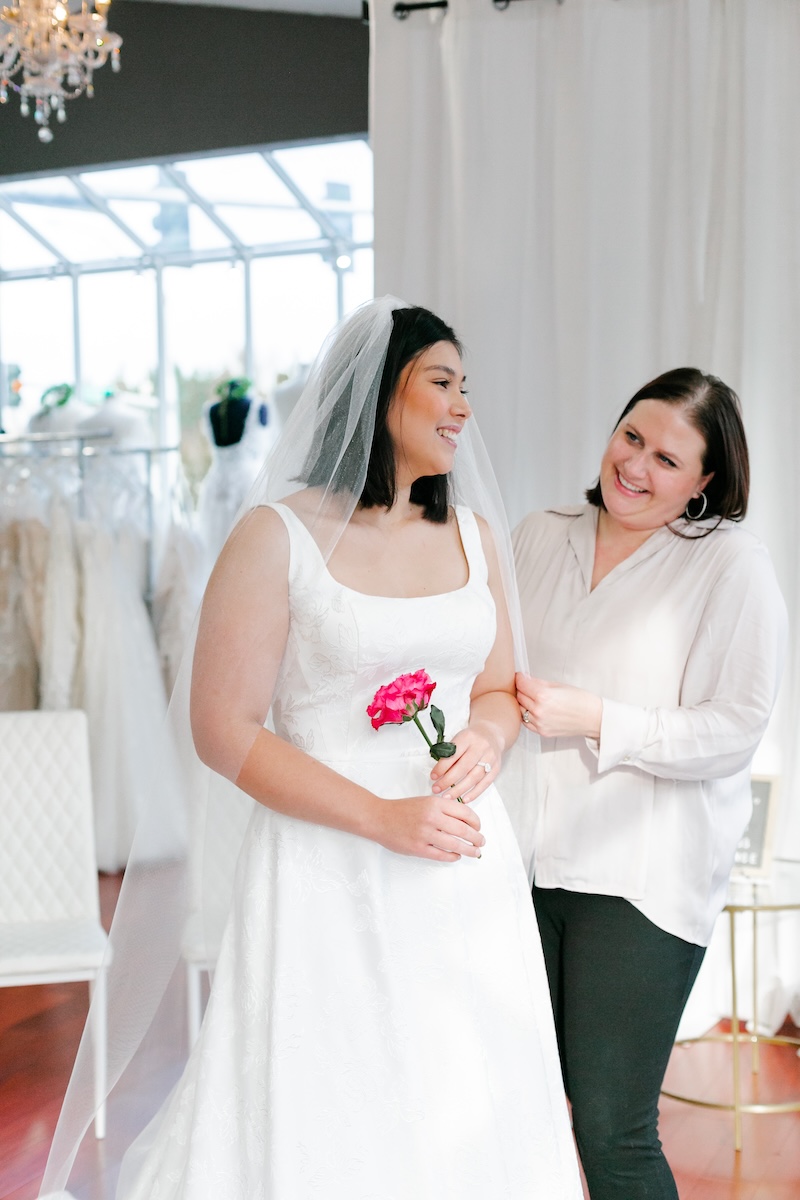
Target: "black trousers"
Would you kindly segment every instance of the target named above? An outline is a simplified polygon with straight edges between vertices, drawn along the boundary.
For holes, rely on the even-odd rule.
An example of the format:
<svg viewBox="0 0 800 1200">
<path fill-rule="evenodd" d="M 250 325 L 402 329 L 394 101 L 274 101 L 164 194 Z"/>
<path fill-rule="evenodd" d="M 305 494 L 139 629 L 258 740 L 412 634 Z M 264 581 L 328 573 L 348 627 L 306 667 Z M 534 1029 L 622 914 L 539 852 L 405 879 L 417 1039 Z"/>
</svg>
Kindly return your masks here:
<svg viewBox="0 0 800 1200">
<path fill-rule="evenodd" d="M 659 929 L 623 898 L 534 887 L 533 894 L 550 985 L 566 1092 L 571 1103 L 574 1132 L 592 1200 L 677 1200 L 678 1193 L 658 1136 L 658 1099 L 679 1021 L 704 955 L 704 949 Z"/>
</svg>

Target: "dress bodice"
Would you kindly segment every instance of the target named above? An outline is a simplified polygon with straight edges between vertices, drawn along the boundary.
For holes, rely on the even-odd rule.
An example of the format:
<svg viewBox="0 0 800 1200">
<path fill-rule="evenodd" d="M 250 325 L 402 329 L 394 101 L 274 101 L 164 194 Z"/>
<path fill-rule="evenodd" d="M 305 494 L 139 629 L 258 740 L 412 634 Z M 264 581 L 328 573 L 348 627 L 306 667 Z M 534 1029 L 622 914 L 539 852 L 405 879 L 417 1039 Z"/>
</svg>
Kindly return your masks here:
<svg viewBox="0 0 800 1200">
<path fill-rule="evenodd" d="M 432 700 L 445 713 L 447 737 L 454 735 L 467 724 L 471 689 L 494 643 L 496 624 L 495 604 L 488 583 L 488 572 L 475 515 L 465 507 L 455 510 L 469 571 L 468 583 L 453 592 L 407 599 L 369 595 L 344 586 L 332 577 L 313 538 L 296 514 L 285 505 L 274 505 L 288 529 L 290 548 L 289 585 L 290 625 L 286 654 L 273 706 L 276 733 L 328 764 L 349 761 L 371 763 L 409 757 L 427 757 L 427 747 L 418 730 L 405 724 L 373 729 L 365 711 L 377 689 L 403 673 L 424 669 L 437 684 Z M 433 737 L 427 712 L 420 718 Z"/>
</svg>

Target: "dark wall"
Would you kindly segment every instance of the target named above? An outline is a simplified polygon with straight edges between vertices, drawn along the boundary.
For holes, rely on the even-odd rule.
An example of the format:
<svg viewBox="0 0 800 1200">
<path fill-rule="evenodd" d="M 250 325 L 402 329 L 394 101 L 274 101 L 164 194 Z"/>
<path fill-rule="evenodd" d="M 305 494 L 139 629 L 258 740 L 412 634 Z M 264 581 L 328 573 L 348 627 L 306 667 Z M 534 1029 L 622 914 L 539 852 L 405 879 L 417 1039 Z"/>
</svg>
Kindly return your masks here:
<svg viewBox="0 0 800 1200">
<path fill-rule="evenodd" d="M 49 145 L 40 143 L 32 116 L 21 118 L 18 97 L 9 90 L 9 102 L 0 109 L 0 176 L 207 151 L 263 143 L 364 133 L 368 126 L 368 29 L 360 20 L 191 5 L 117 0 L 109 10 L 109 27 L 123 37 L 121 73 L 113 74 L 110 62 L 95 74 L 95 98 L 83 96 L 67 104 L 67 123 L 51 122 L 55 137 Z"/>
</svg>

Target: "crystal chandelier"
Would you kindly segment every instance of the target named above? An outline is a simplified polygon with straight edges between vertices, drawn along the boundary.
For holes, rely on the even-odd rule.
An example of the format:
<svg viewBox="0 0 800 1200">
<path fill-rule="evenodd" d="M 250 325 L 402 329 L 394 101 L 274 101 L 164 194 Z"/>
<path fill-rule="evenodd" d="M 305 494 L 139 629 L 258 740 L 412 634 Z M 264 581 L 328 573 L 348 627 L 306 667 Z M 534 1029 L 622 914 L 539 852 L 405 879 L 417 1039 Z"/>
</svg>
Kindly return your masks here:
<svg viewBox="0 0 800 1200">
<path fill-rule="evenodd" d="M 86 92 L 87 96 L 93 96 L 92 73 L 112 56 L 112 70 L 119 71 L 119 49 L 122 43 L 120 36 L 107 30 L 107 16 L 110 0 L 95 0 L 93 12 L 84 0 L 79 11 L 69 11 L 69 0 L 18 0 L 17 5 L 0 8 L 0 103 L 7 103 L 9 87 L 19 94 L 21 115 L 27 116 L 34 101 L 34 120 L 39 125 L 38 137 L 43 142 L 51 142 L 54 135 L 48 124 L 52 113 L 60 123 L 66 119 L 65 101 Z"/>
</svg>

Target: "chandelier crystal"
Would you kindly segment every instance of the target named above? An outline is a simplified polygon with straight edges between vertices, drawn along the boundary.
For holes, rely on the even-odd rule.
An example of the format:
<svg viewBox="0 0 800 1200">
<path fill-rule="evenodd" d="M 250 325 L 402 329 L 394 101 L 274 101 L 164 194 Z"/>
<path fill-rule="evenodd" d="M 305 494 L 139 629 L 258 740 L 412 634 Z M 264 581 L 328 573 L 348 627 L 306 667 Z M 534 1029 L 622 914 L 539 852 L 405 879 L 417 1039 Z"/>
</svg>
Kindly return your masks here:
<svg viewBox="0 0 800 1200">
<path fill-rule="evenodd" d="M 9 88 L 19 94 L 21 115 L 28 116 L 33 106 L 40 141 L 48 143 L 54 138 L 48 123 L 52 114 L 61 124 L 66 120 L 65 101 L 85 92 L 90 98 L 93 94 L 93 71 L 104 65 L 111 54 L 113 71 L 119 71 L 121 36 L 107 30 L 107 16 L 110 0 L 95 0 L 94 10 L 83 0 L 79 11 L 70 11 L 69 0 L 18 0 L 17 5 L 0 8 L 0 104 L 7 103 Z"/>
</svg>

